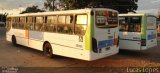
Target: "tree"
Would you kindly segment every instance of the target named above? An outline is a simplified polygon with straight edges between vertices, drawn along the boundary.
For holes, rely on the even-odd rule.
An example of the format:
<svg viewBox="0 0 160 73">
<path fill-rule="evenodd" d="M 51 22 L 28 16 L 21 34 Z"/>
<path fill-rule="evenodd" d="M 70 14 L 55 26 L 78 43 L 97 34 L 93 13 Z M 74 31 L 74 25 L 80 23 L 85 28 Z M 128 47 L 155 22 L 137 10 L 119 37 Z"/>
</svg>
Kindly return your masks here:
<svg viewBox="0 0 160 73">
<path fill-rule="evenodd" d="M 138 5 L 137 4 L 138 0 L 63 0 L 64 6 L 65 4 L 64 9 L 68 10 L 69 9 L 80 9 L 88 7 L 91 8 L 97 8 L 101 7 L 105 8 L 109 8 L 117 10 L 121 13 L 134 12 L 135 12 L 136 9 L 137 11 Z"/>
<path fill-rule="evenodd" d="M 51 10 L 49 11 L 54 11 L 56 9 L 55 4 L 55 0 L 46 0 L 46 2 L 44 2 L 44 6 L 45 8 Z"/>
<path fill-rule="evenodd" d="M 45 11 L 40 9 L 39 10 L 38 6 L 34 6 L 34 5 L 30 7 L 27 7 L 25 10 L 20 13 L 20 14 L 29 13 L 30 13 L 43 12 Z"/>
<path fill-rule="evenodd" d="M 5 14 L 0 14 L 0 21 L 5 22 L 6 22 L 6 18 L 8 14 L 9 13 L 3 13 Z"/>
<path fill-rule="evenodd" d="M 63 10 L 64 6 L 63 4 L 63 0 L 46 0 L 46 2 L 44 2 L 44 7 L 50 11 L 54 11 Z"/>
<path fill-rule="evenodd" d="M 135 12 L 135 9 L 136 11 L 138 7 L 137 4 L 138 0 L 109 0 L 105 1 L 107 0 L 101 0 L 103 1 L 102 4 L 105 8 L 109 8 L 117 10 L 121 13 Z"/>
<path fill-rule="evenodd" d="M 65 7 L 64 9 L 66 10 L 71 9 L 79 9 L 87 7 L 86 5 L 88 5 L 89 0 L 62 0 L 61 3 L 62 1 Z"/>
</svg>

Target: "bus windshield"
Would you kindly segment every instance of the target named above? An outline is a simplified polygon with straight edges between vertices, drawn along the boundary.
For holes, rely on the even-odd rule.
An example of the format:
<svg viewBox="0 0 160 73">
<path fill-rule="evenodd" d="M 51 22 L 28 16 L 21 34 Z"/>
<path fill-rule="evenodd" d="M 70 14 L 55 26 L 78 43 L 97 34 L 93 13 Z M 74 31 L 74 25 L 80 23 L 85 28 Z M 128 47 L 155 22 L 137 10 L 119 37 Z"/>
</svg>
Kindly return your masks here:
<svg viewBox="0 0 160 73">
<path fill-rule="evenodd" d="M 107 11 L 96 11 L 96 18 L 95 16 L 96 22 L 96 26 L 99 28 L 108 28 L 117 27 L 118 25 L 118 13 L 117 12 Z"/>
<path fill-rule="evenodd" d="M 135 32 L 140 32 L 141 30 L 141 18 L 143 17 L 139 16 L 125 16 L 127 17 L 123 16 L 124 17 L 120 16 L 119 18 L 120 30 L 121 31 Z"/>
</svg>

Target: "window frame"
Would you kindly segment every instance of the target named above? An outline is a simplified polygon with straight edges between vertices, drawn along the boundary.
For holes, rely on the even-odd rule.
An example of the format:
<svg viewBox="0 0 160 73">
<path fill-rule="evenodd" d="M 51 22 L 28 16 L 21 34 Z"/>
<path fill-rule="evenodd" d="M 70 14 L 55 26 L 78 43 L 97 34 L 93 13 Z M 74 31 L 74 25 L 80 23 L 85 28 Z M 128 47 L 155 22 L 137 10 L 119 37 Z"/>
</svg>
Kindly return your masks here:
<svg viewBox="0 0 160 73">
<path fill-rule="evenodd" d="M 142 23 L 143 17 L 141 16 L 120 16 L 119 19 L 119 27 L 120 25 L 119 31 L 121 32 L 141 32 L 142 27 Z M 122 27 L 120 26 L 122 25 L 121 22 L 120 18 L 123 17 L 125 19 L 123 21 L 127 22 L 125 23 L 127 28 L 128 29 L 124 28 L 127 30 L 121 30 Z M 139 17 L 140 19 L 140 23 L 131 23 L 131 17 L 133 20 L 133 17 Z M 134 29 L 136 28 L 139 28 L 139 30 Z M 137 24 L 139 27 L 136 27 Z M 132 28 L 132 31 L 131 30 L 130 28 Z M 127 17 L 127 21 L 126 19 Z M 133 29 L 132 27 L 133 25 Z"/>
<path fill-rule="evenodd" d="M 74 34 L 74 21 L 75 23 L 74 18 L 74 14 L 61 14 L 63 15 L 58 15 L 57 22 L 57 33 L 67 34 L 71 35 Z M 67 16 L 72 16 L 73 17 L 72 20 L 72 24 L 70 21 L 70 24 L 65 23 L 67 22 Z M 60 16 L 64 16 L 65 20 L 64 18 L 65 22 L 63 23 L 59 23 L 59 18 Z"/>
<path fill-rule="evenodd" d="M 57 15 L 47 15 L 45 17 L 44 31 L 46 31 L 46 32 L 57 32 L 57 21 L 58 21 L 58 16 Z M 52 20 L 55 20 L 55 22 L 48 22 L 48 17 L 52 17 L 53 18 Z M 55 28 L 53 30 L 50 30 L 50 26 L 52 26 L 52 28 Z M 53 27 L 54 26 L 54 27 Z"/>
<path fill-rule="evenodd" d="M 86 33 L 87 28 L 89 20 L 88 22 L 88 15 L 85 13 L 81 14 L 75 14 L 75 15 L 74 19 L 75 17 L 74 22 L 75 20 L 74 25 L 74 34 L 77 35 L 84 36 Z M 87 18 L 86 23 L 87 24 L 77 24 L 77 15 L 86 15 L 86 20 Z M 81 30 L 79 33 L 76 29 L 76 26 L 77 28 L 79 26 L 83 26 L 81 27 L 85 26 L 86 28 L 84 30 Z M 85 31 L 83 32 L 81 31 Z M 78 29 L 79 29 L 80 28 L 78 28 Z"/>
<path fill-rule="evenodd" d="M 45 16 L 41 15 L 42 16 L 34 16 L 34 29 L 33 27 L 34 31 L 44 31 L 44 26 L 45 20 Z M 43 18 L 41 19 L 42 21 L 41 22 L 37 22 L 37 18 L 39 17 Z"/>
<path fill-rule="evenodd" d="M 34 30 L 34 16 L 26 16 L 26 24 L 25 24 L 25 28 L 26 30 Z M 29 21 L 30 18 L 32 21 Z M 28 21 L 29 21 L 29 22 Z"/>
<path fill-rule="evenodd" d="M 25 16 L 21 16 L 20 18 L 19 16 L 19 29 L 24 29 L 26 22 L 26 17 Z M 22 20 L 24 21 L 21 21 Z"/>
<path fill-rule="evenodd" d="M 16 29 L 20 29 L 19 28 L 20 17 L 12 17 L 13 21 L 12 24 L 12 28 Z"/>
<path fill-rule="evenodd" d="M 96 27 L 99 28 L 115 28 L 119 26 L 119 21 L 118 12 L 111 11 L 103 10 L 102 11 L 98 10 L 96 11 L 95 10 L 94 18 L 95 22 L 94 22 Z M 113 21 L 113 16 L 112 18 L 110 13 L 116 13 L 116 17 L 115 15 L 114 18 L 115 16 L 117 21 L 116 24 L 113 24 L 112 22 L 112 24 L 108 22 L 109 19 L 108 18 L 111 17 Z M 107 18 L 108 19 L 104 21 L 106 22 L 104 23 L 99 23 L 98 25 L 97 20 L 98 19 L 97 16 L 102 16 Z M 106 16 L 104 15 L 97 15 L 97 13 L 95 12 L 99 12 L 102 13 L 103 11 L 108 13 L 107 14 Z M 107 26 L 106 24 L 107 21 Z M 101 21 L 102 21 L 102 20 L 101 19 Z M 100 24 L 101 24 L 101 25 L 100 26 Z M 102 24 L 103 24 L 103 25 L 102 26 Z"/>
</svg>

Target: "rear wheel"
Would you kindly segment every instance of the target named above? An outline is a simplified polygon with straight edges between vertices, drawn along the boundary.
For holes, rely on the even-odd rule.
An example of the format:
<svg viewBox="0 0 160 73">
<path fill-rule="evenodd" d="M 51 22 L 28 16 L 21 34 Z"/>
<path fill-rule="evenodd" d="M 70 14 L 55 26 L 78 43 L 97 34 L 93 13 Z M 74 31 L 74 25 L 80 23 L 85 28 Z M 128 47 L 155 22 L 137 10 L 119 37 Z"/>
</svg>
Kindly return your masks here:
<svg viewBox="0 0 160 73">
<path fill-rule="evenodd" d="M 52 48 L 50 44 L 51 43 L 46 43 L 43 48 L 44 55 L 45 55 L 50 58 L 52 58 L 53 57 Z"/>
<path fill-rule="evenodd" d="M 14 46 L 18 46 L 17 45 L 16 37 L 14 36 L 12 36 L 12 43 Z"/>
</svg>

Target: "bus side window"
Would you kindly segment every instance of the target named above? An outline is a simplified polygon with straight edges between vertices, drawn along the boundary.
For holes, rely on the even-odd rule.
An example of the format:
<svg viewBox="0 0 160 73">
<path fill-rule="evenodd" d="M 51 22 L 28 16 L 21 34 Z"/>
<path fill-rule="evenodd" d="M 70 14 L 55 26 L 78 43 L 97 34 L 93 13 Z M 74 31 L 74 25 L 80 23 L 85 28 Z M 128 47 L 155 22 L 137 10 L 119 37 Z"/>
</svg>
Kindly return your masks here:
<svg viewBox="0 0 160 73">
<path fill-rule="evenodd" d="M 87 15 L 83 14 L 85 15 L 76 15 L 75 18 L 75 23 L 76 21 L 75 28 L 75 34 L 80 35 L 84 35 L 86 30 L 87 24 Z"/>
<path fill-rule="evenodd" d="M 18 27 L 19 29 L 19 17 L 15 17 L 14 16 L 13 21 L 12 27 L 17 29 Z"/>
<path fill-rule="evenodd" d="M 62 15 L 58 17 L 57 30 L 57 32 L 62 33 L 69 34 L 73 34 L 74 28 L 73 21 L 74 23 L 73 16 L 74 15 L 64 15 L 66 16 L 63 15 L 62 17 Z"/>
<path fill-rule="evenodd" d="M 20 17 L 18 17 L 16 21 L 17 27 L 19 30 L 20 26 Z"/>
<path fill-rule="evenodd" d="M 15 28 L 16 26 L 15 21 L 15 17 L 12 17 L 11 19 L 12 23 L 12 27 Z"/>
<path fill-rule="evenodd" d="M 73 15 L 67 15 L 66 18 L 66 25 L 64 27 L 64 32 L 68 34 L 73 34 L 74 29 L 73 22 Z"/>
<path fill-rule="evenodd" d="M 47 16 L 46 18 L 45 31 L 52 32 L 56 32 L 57 26 L 56 27 L 57 20 L 57 16 Z"/>
<path fill-rule="evenodd" d="M 123 31 L 128 31 L 128 18 L 126 17 L 119 17 L 119 21 L 120 29 L 118 30 Z"/>
<path fill-rule="evenodd" d="M 134 29 L 134 24 L 129 24 L 128 29 L 129 32 L 135 32 Z"/>
<path fill-rule="evenodd" d="M 63 15 L 59 16 L 58 17 L 58 21 L 57 28 L 57 32 L 62 33 L 64 33 L 64 30 L 65 26 L 64 28 L 65 22 L 65 18 L 66 20 L 65 16 L 61 16 Z"/>
<path fill-rule="evenodd" d="M 20 29 L 24 29 L 25 19 L 25 17 L 20 17 L 19 28 Z"/>
<path fill-rule="evenodd" d="M 35 30 L 38 31 L 42 31 L 43 30 L 43 26 L 44 18 L 41 16 L 39 16 L 35 18 Z"/>
<path fill-rule="evenodd" d="M 140 32 L 141 30 L 141 26 L 140 25 L 142 24 L 135 24 L 134 30 L 137 32 Z"/>
<path fill-rule="evenodd" d="M 8 17 L 7 20 L 6 24 L 6 28 L 7 32 L 11 29 L 11 17 Z"/>
<path fill-rule="evenodd" d="M 26 21 L 25 29 L 29 30 L 33 30 L 33 17 L 28 17 L 27 16 Z"/>
<path fill-rule="evenodd" d="M 127 31 L 128 29 L 128 24 L 129 23 L 125 22 L 125 20 L 120 20 L 119 24 L 120 22 L 120 31 Z"/>
</svg>

